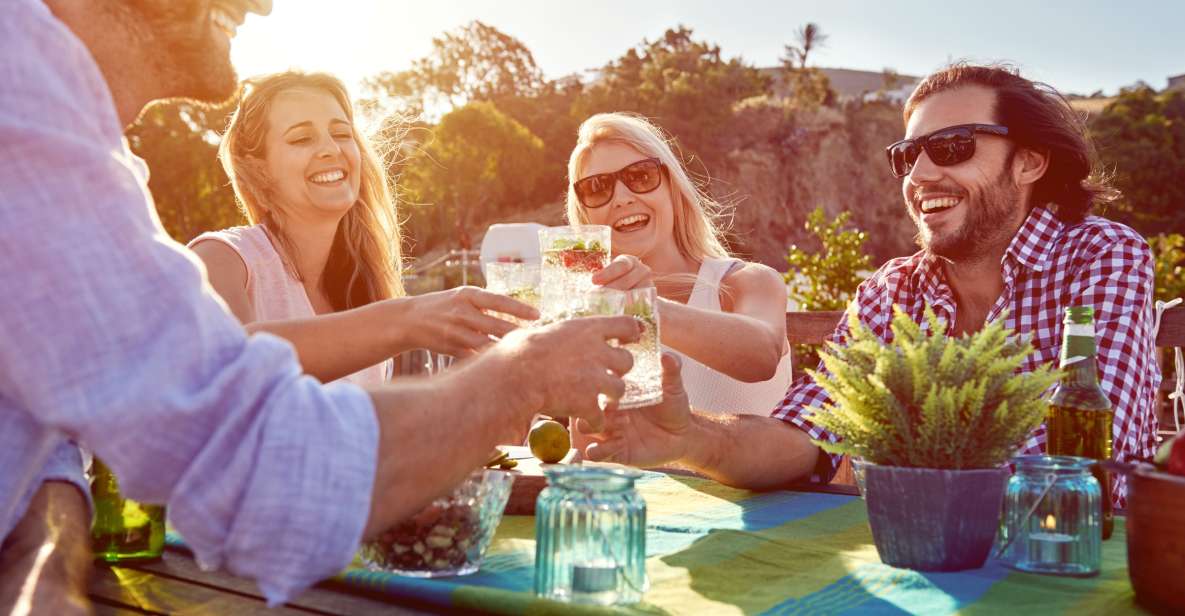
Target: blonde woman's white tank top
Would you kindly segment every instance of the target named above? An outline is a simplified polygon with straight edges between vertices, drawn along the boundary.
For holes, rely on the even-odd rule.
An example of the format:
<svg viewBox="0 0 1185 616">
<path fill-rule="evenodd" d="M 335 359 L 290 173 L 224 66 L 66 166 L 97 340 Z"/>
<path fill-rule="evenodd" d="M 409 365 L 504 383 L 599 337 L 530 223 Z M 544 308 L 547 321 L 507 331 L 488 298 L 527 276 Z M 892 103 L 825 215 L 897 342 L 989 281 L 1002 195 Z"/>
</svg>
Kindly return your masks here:
<svg viewBox="0 0 1185 616">
<path fill-rule="evenodd" d="M 775 375 L 767 381 L 752 383 L 742 382 L 710 368 L 686 355 L 664 345 L 664 350 L 678 354 L 682 362 L 681 374 L 692 408 L 700 411 L 719 414 L 743 414 L 768 415 L 785 397 L 791 381 L 791 356 L 788 350 L 780 359 Z M 743 262 L 736 259 L 705 259 L 701 266 L 691 295 L 687 305 L 696 308 L 721 312 L 720 297 L 721 280 L 735 265 Z"/>
</svg>

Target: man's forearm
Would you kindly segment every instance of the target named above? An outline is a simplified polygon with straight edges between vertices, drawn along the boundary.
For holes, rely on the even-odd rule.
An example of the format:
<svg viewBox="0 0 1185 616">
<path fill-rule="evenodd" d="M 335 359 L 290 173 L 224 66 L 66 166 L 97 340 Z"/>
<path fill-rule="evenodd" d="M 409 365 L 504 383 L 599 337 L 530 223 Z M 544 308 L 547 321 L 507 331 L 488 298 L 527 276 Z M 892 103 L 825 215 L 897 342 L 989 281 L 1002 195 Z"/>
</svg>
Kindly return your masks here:
<svg viewBox="0 0 1185 616">
<path fill-rule="evenodd" d="M 0 554 L 0 611 L 16 610 L 18 602 L 29 609 L 28 613 L 63 614 L 90 614 L 87 585 L 92 565 L 90 546 L 90 515 L 86 500 L 73 484 L 57 481 L 47 481 L 35 493 L 25 514 L 4 541 Z"/>
<path fill-rule="evenodd" d="M 691 431 L 687 436 L 687 450 L 680 463 L 719 482 L 736 487 L 758 490 L 779 488 L 809 478 L 816 464 L 820 450 L 804 432 L 780 420 L 768 417 L 748 415 L 732 416 L 714 416 L 694 413 Z"/>
<path fill-rule="evenodd" d="M 371 513 L 364 536 L 370 536 L 421 509 L 435 498 L 447 493 L 487 460 L 493 447 L 513 433 L 515 417 L 530 417 L 535 403 L 524 394 L 527 388 L 511 380 L 515 373 L 504 365 L 504 358 L 493 354 L 484 354 L 431 379 L 408 380 L 371 392 L 380 426 L 379 451 Z"/>
</svg>

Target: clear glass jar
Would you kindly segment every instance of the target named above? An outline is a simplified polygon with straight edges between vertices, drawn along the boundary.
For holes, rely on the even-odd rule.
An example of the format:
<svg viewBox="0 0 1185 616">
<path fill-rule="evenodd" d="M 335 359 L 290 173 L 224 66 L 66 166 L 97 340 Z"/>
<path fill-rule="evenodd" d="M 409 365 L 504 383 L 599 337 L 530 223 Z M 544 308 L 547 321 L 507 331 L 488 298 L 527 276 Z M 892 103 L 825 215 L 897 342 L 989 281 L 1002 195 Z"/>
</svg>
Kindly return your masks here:
<svg viewBox="0 0 1185 616">
<path fill-rule="evenodd" d="M 1000 558 L 1010 567 L 1026 572 L 1074 576 L 1093 576 L 1100 572 L 1102 526 L 1100 500 L 1101 488 L 1091 472 L 1095 460 L 1080 457 L 1035 455 L 1015 458 L 1016 471 L 1007 484 L 1004 501 L 1004 509 L 998 543 Z"/>
<path fill-rule="evenodd" d="M 639 602 L 646 588 L 645 559 L 646 503 L 633 487 L 641 473 L 627 469 L 562 465 L 544 466 L 549 485 L 539 495 L 536 506 L 536 538 L 535 591 L 538 596 L 567 602 L 603 605 L 626 605 Z"/>
</svg>

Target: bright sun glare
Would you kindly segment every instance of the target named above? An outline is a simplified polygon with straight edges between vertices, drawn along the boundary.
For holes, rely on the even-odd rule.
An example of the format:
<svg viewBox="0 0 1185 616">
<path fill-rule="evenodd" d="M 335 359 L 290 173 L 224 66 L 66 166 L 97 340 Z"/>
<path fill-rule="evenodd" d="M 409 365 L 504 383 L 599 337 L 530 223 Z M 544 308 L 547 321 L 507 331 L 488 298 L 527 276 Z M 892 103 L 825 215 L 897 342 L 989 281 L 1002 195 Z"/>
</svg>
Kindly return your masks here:
<svg viewBox="0 0 1185 616">
<path fill-rule="evenodd" d="M 441 22 L 442 12 L 432 8 L 434 3 L 418 4 L 413 12 L 401 2 L 341 2 L 332 4 L 311 0 L 288 0 L 275 3 L 272 13 L 266 17 L 251 15 L 240 29 L 232 47 L 232 59 L 241 78 L 267 73 L 293 69 L 330 72 L 344 80 L 355 96 L 359 95 L 362 80 L 383 70 L 401 70 L 409 67 L 412 60 L 430 51 L 431 39 L 439 31 L 421 24 Z"/>
</svg>

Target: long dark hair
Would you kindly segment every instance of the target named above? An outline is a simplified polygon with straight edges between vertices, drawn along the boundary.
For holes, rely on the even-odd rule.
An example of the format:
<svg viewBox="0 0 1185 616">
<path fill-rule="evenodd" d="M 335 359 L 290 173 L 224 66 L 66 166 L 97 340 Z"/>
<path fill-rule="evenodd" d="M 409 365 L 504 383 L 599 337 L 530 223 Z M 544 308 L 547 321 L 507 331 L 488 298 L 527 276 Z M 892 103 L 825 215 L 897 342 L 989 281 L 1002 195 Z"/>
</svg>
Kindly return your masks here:
<svg viewBox="0 0 1185 616">
<path fill-rule="evenodd" d="M 1073 110 L 1066 98 L 1051 86 L 1021 77 L 1017 68 L 1005 64 L 979 65 L 956 63 L 929 75 L 917 86 L 905 105 L 903 115 L 906 125 L 917 107 L 931 95 L 969 85 L 976 85 L 991 89 L 996 93 L 995 121 L 1009 128 L 1009 137 L 1020 146 L 1048 153 L 1049 165 L 1043 177 L 1034 185 L 1033 200 L 1035 204 L 1053 204 L 1052 210 L 1060 220 L 1069 224 L 1080 222 L 1091 213 L 1094 204 L 1106 204 L 1118 198 L 1119 192 L 1110 185 L 1106 176 L 1099 170 L 1096 151 L 1087 133 L 1084 119 Z"/>
</svg>

